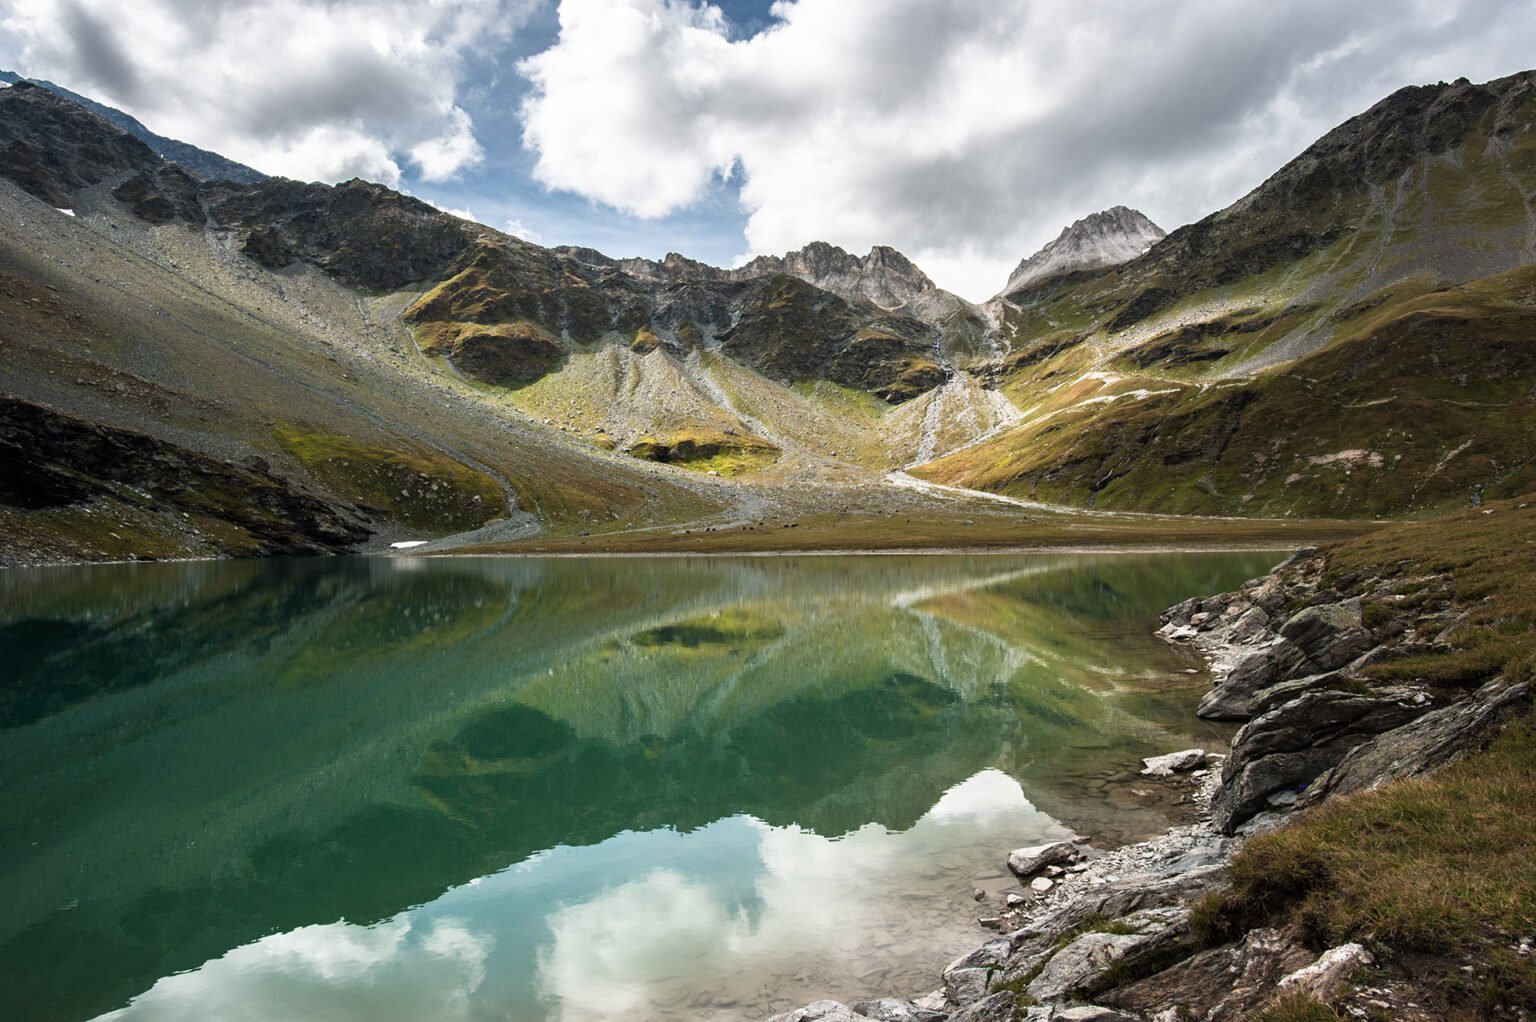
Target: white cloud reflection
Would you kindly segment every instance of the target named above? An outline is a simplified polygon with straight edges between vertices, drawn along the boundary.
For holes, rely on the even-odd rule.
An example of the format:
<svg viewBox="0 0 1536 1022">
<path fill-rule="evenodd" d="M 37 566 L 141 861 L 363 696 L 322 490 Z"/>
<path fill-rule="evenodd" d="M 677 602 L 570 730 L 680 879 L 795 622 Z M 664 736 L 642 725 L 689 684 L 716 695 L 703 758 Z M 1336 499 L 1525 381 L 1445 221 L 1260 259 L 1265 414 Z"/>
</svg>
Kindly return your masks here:
<svg viewBox="0 0 1536 1022">
<path fill-rule="evenodd" d="M 494 875 L 466 883 L 430 903 L 369 927 L 342 922 L 310 926 L 256 940 L 190 972 L 162 979 L 126 1008 L 101 1017 L 114 1022 L 251 1022 L 290 1019 L 382 1021 L 483 1019 L 587 1021 L 614 1018 L 700 1017 L 713 1011 L 736 1017 L 764 1017 L 787 996 L 801 1003 L 822 996 L 852 997 L 932 983 L 944 961 L 976 940 L 970 886 L 978 876 L 1000 870 L 1003 849 L 1068 833 L 1030 803 L 1016 781 L 997 770 L 985 770 L 946 792 L 929 812 L 903 833 L 870 823 L 838 839 L 738 816 L 683 834 L 668 830 L 620 834 L 592 847 L 551 849 Z"/>
</svg>

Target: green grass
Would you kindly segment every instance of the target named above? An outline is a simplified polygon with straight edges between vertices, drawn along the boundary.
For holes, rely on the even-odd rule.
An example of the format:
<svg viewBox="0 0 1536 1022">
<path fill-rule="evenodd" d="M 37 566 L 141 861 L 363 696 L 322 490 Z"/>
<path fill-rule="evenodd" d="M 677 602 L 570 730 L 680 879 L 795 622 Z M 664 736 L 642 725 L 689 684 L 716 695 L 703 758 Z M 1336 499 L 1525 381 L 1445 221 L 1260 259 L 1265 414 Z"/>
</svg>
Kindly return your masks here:
<svg viewBox="0 0 1536 1022">
<path fill-rule="evenodd" d="M 607 532 L 590 536 L 544 535 L 507 544 L 495 544 L 467 549 L 464 553 L 781 553 L 850 550 L 987 550 L 1010 551 L 1070 548 L 1288 549 L 1355 535 L 1377 527 L 1367 523 L 1332 521 L 1229 521 L 1193 518 L 1114 516 L 1086 518 L 1068 513 L 998 511 L 987 507 L 931 508 L 884 514 L 854 507 L 847 512 L 810 514 L 706 531 L 695 525 Z"/>
<path fill-rule="evenodd" d="M 273 436 L 312 476 L 340 495 L 380 515 L 411 527 L 436 532 L 448 532 L 477 527 L 487 520 L 505 514 L 507 504 L 496 480 L 439 452 L 427 448 L 407 449 L 369 443 L 350 437 L 318 432 L 301 424 L 281 422 L 272 427 Z"/>
<path fill-rule="evenodd" d="M 1345 1017 L 1309 993 L 1297 992 L 1283 995 L 1252 1016 L 1252 1022 L 1344 1022 Z"/>
<path fill-rule="evenodd" d="M 672 465 L 694 471 L 712 473 L 726 478 L 756 473 L 777 461 L 781 454 L 779 448 L 754 436 L 706 428 L 676 429 L 664 434 L 643 436 L 630 445 L 627 451 L 633 457 Z"/>
</svg>

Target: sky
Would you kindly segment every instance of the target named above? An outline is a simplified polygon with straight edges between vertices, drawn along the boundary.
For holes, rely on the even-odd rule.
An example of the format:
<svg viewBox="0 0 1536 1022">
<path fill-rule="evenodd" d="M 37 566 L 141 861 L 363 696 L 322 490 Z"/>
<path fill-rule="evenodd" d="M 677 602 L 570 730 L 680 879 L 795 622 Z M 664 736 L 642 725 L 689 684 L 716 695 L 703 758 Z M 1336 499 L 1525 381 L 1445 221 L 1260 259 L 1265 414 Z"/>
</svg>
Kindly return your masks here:
<svg viewBox="0 0 1536 1022">
<path fill-rule="evenodd" d="M 880 243 L 902 250 L 940 285 L 976 302 L 1000 290 L 1014 266 L 1078 218 L 1120 203 L 1139 209 L 1168 231 L 1234 202 L 1331 128 L 1404 85 L 1497 77 L 1536 67 L 1536 0 L 776 0 L 133 0 L 0 0 L 0 67 L 56 83 L 133 114 L 154 131 L 221 153 L 270 174 L 330 182 L 363 176 L 536 243 L 589 245 L 611 255 L 659 257 L 672 250 L 720 266 L 825 240 L 859 254 Z"/>
</svg>

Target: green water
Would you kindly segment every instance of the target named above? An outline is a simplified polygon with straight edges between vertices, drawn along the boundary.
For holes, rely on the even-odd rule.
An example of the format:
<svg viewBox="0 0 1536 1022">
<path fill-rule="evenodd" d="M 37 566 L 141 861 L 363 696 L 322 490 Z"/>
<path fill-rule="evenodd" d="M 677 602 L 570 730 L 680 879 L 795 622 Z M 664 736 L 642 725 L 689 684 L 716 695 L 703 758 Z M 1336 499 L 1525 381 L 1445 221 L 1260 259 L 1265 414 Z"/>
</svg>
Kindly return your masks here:
<svg viewBox="0 0 1536 1022">
<path fill-rule="evenodd" d="M 973 886 L 1001 895 L 1006 849 L 1077 831 L 1115 841 L 1165 826 L 1167 807 L 1108 780 L 1141 757 L 1220 738 L 1190 712 L 1204 682 L 1151 634 L 1159 609 L 1190 595 L 1222 591 L 1272 566 L 1275 554 L 1047 557 L 341 560 L 113 566 L 0 572 L 0 1017 L 31 1020 L 132 1019 L 755 1019 L 816 998 L 926 992 L 947 960 L 978 942 Z"/>
</svg>

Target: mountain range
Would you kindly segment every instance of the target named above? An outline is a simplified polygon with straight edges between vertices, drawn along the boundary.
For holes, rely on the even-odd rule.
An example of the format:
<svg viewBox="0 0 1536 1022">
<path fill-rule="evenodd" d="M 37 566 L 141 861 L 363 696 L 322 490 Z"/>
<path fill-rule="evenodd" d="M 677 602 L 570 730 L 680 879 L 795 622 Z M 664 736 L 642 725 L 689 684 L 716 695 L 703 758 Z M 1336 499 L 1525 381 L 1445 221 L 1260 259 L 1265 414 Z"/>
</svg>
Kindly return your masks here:
<svg viewBox="0 0 1536 1022">
<path fill-rule="evenodd" d="M 1478 85 L 1465 81 L 1402 89 L 1329 133 L 1229 208 L 1167 234 L 1139 212 L 1119 206 L 1081 219 L 1019 265 L 996 297 L 978 306 L 940 289 L 902 253 L 880 246 L 861 257 L 824 243 L 721 270 L 674 253 L 657 262 L 530 244 L 363 180 L 331 186 L 271 178 L 151 133 L 123 114 L 13 74 L 0 94 L 0 331 L 0 518 L 16 560 L 309 552 L 465 532 L 481 540 L 761 522 L 779 507 L 834 509 L 895 479 L 914 502 L 927 484 L 1072 507 L 1210 515 L 1365 517 L 1414 513 L 1536 489 L 1532 344 L 1536 309 L 1536 71 Z"/>
</svg>

